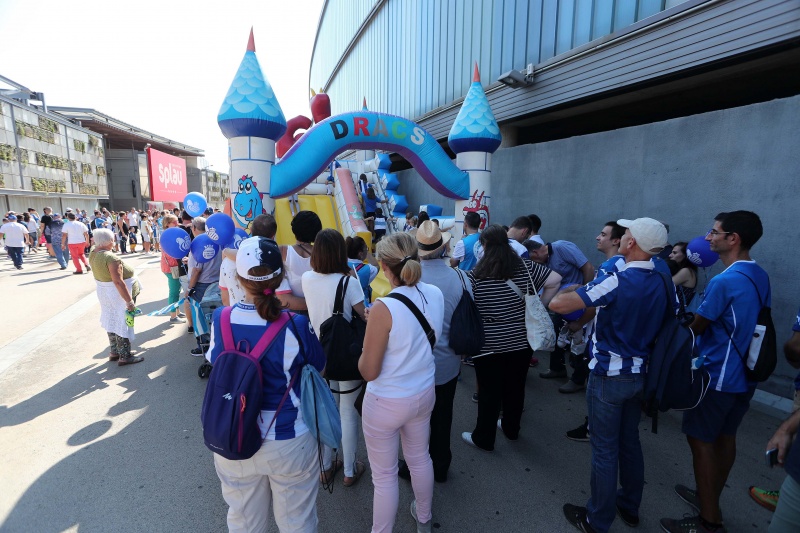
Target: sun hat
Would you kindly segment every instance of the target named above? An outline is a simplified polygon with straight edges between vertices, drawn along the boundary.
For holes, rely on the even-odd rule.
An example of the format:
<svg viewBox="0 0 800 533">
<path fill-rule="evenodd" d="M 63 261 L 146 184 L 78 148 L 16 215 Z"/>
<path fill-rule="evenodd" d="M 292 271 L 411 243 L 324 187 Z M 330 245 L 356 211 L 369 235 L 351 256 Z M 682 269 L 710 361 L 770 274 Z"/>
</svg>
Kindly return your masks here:
<svg viewBox="0 0 800 533">
<path fill-rule="evenodd" d="M 429 220 L 426 220 L 420 225 L 415 234 L 418 246 L 420 259 L 435 255 L 445 247 L 452 237 L 449 232 L 442 232 L 438 226 Z"/>
<path fill-rule="evenodd" d="M 244 279 L 255 281 L 265 281 L 273 278 L 281 274 L 283 265 L 280 249 L 274 241 L 265 237 L 250 237 L 242 241 L 236 256 L 236 270 L 238 275 Z M 270 269 L 271 273 L 264 276 L 254 276 L 249 273 L 251 268 L 262 266 Z"/>
<path fill-rule="evenodd" d="M 629 219 L 620 219 L 616 222 L 621 226 L 628 229 L 641 250 L 651 255 L 655 255 L 662 251 L 668 241 L 668 235 L 665 226 L 660 222 L 652 218 L 644 217 L 631 220 Z"/>
</svg>

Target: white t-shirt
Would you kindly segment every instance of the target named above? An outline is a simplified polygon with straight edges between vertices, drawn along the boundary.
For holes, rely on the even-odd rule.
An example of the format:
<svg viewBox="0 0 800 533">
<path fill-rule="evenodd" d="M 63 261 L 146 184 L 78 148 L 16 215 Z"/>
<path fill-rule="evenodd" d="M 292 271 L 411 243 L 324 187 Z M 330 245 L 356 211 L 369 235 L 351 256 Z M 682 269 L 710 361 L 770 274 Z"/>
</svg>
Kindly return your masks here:
<svg viewBox="0 0 800 533">
<path fill-rule="evenodd" d="M 131 226 L 139 226 L 139 218 L 138 214 L 134 213 L 129 213 L 128 216 L 128 225 Z"/>
<path fill-rule="evenodd" d="M 315 332 L 319 338 L 321 324 L 332 315 L 337 288 L 343 274 L 320 274 L 309 270 L 302 275 L 302 285 L 306 300 L 310 320 Z M 364 302 L 364 294 L 358 278 L 350 277 L 346 292 L 343 311 L 345 319 L 349 322 L 352 318 L 352 306 Z"/>
<path fill-rule="evenodd" d="M 374 380 L 367 384 L 367 391 L 380 397 L 391 398 L 406 398 L 418 394 L 435 385 L 435 364 L 431 347 L 417 318 L 403 303 L 392 298 L 383 298 L 379 300 L 386 305 L 392 317 L 392 325 L 380 375 Z M 435 286 L 420 282 L 414 287 L 397 287 L 390 292 L 405 295 L 413 302 L 427 319 L 438 340 L 442 334 L 444 311 L 444 300 L 441 290 Z"/>
<path fill-rule="evenodd" d="M 33 233 L 38 231 L 38 227 L 39 225 L 33 217 L 31 217 L 31 219 L 26 223 L 27 227 L 29 233 Z"/>
<path fill-rule="evenodd" d="M 28 234 L 28 230 L 24 225 L 17 222 L 9 222 L 0 226 L 0 233 L 4 234 L 5 245 L 7 246 L 16 248 L 25 246 L 25 239 Z"/>
<path fill-rule="evenodd" d="M 79 244 L 87 242 L 84 233 L 88 233 L 88 227 L 81 222 L 75 221 L 67 221 L 64 225 L 62 230 L 67 236 L 67 244 Z"/>
<path fill-rule="evenodd" d="M 245 291 L 241 286 L 236 275 L 236 270 L 235 261 L 224 257 L 220 269 L 219 288 L 228 291 L 230 299 L 230 305 L 234 305 L 237 303 L 244 304 L 246 295 Z M 280 294 L 291 293 L 291 289 L 285 276 L 275 294 Z"/>
</svg>

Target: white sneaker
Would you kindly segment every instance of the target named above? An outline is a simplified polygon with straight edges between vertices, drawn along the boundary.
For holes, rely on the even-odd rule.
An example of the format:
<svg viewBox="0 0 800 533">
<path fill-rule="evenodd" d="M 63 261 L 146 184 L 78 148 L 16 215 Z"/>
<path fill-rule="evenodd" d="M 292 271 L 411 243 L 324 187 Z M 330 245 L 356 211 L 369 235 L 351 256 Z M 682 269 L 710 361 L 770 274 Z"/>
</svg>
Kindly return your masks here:
<svg viewBox="0 0 800 533">
<path fill-rule="evenodd" d="M 411 514 L 417 524 L 417 533 L 432 533 L 432 520 L 430 520 L 424 524 L 420 523 L 417 516 L 416 507 L 416 500 L 412 500 L 411 504 L 410 509 Z"/>
<path fill-rule="evenodd" d="M 566 347 L 570 343 L 571 337 L 571 333 L 567 325 L 564 325 L 560 331 L 557 340 L 557 346 L 562 349 Z"/>
</svg>

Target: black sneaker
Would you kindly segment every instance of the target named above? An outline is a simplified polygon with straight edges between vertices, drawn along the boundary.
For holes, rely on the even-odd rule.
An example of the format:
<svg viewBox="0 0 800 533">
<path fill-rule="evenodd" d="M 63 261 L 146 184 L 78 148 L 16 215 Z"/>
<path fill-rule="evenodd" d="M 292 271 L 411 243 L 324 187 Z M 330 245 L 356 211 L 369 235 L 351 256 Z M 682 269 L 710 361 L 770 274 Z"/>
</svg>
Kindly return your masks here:
<svg viewBox="0 0 800 533">
<path fill-rule="evenodd" d="M 201 348 L 198 347 L 191 350 L 191 352 L 192 356 L 197 357 L 201 357 L 205 355 L 205 351 Z"/>
<path fill-rule="evenodd" d="M 587 511 L 585 507 L 581 507 L 570 504 L 564 504 L 563 509 L 565 517 L 570 524 L 583 533 L 594 533 L 595 531 L 588 522 L 587 517 Z"/>
<path fill-rule="evenodd" d="M 674 488 L 676 494 L 686 503 L 693 508 L 695 512 L 700 512 L 699 500 L 697 495 L 697 491 L 680 484 L 677 484 Z"/>
<path fill-rule="evenodd" d="M 689 517 L 685 517 L 682 519 L 661 519 L 660 524 L 663 531 L 667 533 L 711 533 L 711 530 L 705 527 L 699 515 L 697 516 Z M 727 533 L 727 529 L 722 524 L 716 529 L 716 533 Z"/>
<path fill-rule="evenodd" d="M 619 504 L 616 504 L 616 509 L 618 515 L 625 524 L 630 527 L 637 527 L 640 521 L 638 515 L 634 515 L 626 511 L 619 506 Z"/>
<path fill-rule="evenodd" d="M 194 328 L 191 326 L 189 326 L 187 330 L 187 333 L 192 334 L 194 333 Z"/>
<path fill-rule="evenodd" d="M 588 427 L 588 416 L 586 416 L 584 424 L 572 430 L 566 432 L 566 437 L 570 440 L 581 442 L 588 442 L 590 439 L 590 435 Z"/>
</svg>

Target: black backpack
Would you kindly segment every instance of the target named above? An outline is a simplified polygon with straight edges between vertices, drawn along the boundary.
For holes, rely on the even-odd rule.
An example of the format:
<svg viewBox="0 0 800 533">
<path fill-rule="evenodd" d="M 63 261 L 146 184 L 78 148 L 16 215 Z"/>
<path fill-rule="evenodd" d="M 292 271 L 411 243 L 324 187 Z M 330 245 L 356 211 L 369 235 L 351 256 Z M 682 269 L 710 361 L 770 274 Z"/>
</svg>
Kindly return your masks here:
<svg viewBox="0 0 800 533">
<path fill-rule="evenodd" d="M 765 305 L 757 286 L 752 278 L 740 271 L 735 271 L 748 279 L 755 289 L 761 306 L 754 331 L 746 355 L 741 352 L 732 338 L 723 321 L 723 326 L 737 352 L 742 360 L 746 377 L 750 381 L 762 382 L 767 380 L 774 371 L 777 365 L 777 344 L 775 328 L 771 316 L 771 308 Z"/>
<path fill-rule="evenodd" d="M 325 369 L 325 377 L 331 380 L 342 381 L 359 380 L 363 379 L 358 369 L 358 361 L 361 355 L 366 328 L 366 322 L 354 312 L 349 323 L 344 317 L 343 313 L 345 296 L 351 277 L 347 275 L 343 275 L 338 285 L 334 305 L 333 314 L 321 324 L 319 336 L 327 361 Z"/>
<path fill-rule="evenodd" d="M 462 295 L 459 302 L 455 308 L 451 319 L 449 345 L 457 355 L 473 356 L 478 355 L 485 341 L 484 327 L 482 318 L 478 309 L 466 287 L 461 271 L 455 270 L 462 284 Z"/>
<path fill-rule="evenodd" d="M 672 303 L 672 293 L 669 289 L 670 280 L 666 275 L 659 272 L 667 294 L 667 308 L 647 366 L 643 395 L 644 409 L 648 416 L 652 416 L 652 432 L 657 434 L 658 424 L 658 411 L 665 412 L 671 409 L 678 410 L 687 410 L 696 407 L 704 397 L 710 385 L 710 377 L 705 368 L 694 369 L 692 365 L 695 337 L 693 332 L 675 315 Z"/>
</svg>

